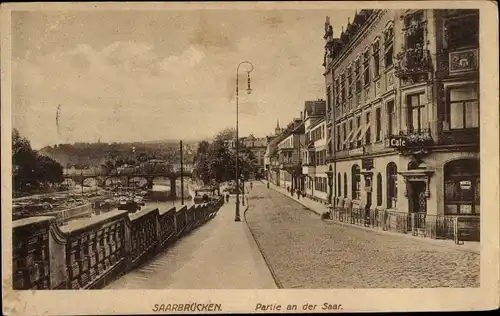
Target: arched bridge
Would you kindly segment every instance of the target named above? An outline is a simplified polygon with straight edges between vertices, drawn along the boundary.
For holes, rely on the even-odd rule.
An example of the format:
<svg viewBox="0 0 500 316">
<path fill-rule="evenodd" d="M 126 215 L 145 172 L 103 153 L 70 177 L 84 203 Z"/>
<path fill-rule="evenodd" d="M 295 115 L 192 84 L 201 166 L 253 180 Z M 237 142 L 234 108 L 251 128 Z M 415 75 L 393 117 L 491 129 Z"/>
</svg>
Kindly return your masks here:
<svg viewBox="0 0 500 316">
<path fill-rule="evenodd" d="M 127 186 L 130 186 L 131 182 L 136 182 L 130 180 L 142 180 L 148 189 L 152 189 L 154 180 L 161 179 L 165 179 L 170 182 L 170 191 L 172 197 L 176 197 L 176 182 L 179 177 L 185 177 L 192 178 L 193 173 L 190 167 L 183 169 L 182 173 L 178 170 L 154 172 L 127 172 L 121 173 L 121 172 L 110 174 L 97 174 L 85 173 L 65 175 L 64 178 L 73 180 L 76 184 L 85 185 L 86 180 L 93 179 L 96 181 L 98 186 L 102 187 L 110 184 L 119 179 L 121 183 L 126 183 Z"/>
</svg>

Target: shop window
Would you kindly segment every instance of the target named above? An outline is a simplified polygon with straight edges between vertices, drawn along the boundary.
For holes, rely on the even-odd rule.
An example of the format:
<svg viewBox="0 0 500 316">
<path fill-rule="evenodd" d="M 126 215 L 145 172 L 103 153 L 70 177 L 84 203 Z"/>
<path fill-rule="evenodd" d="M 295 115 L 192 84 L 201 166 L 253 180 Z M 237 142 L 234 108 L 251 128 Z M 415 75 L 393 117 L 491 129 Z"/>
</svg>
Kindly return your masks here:
<svg viewBox="0 0 500 316">
<path fill-rule="evenodd" d="M 408 114 L 408 126 L 410 131 L 421 132 L 428 128 L 428 123 L 426 107 L 426 98 L 424 92 L 419 94 L 415 94 L 407 96 Z"/>
<path fill-rule="evenodd" d="M 479 10 L 448 10 L 449 13 L 445 21 L 445 37 L 450 51 L 473 47 L 479 47 Z"/>
<path fill-rule="evenodd" d="M 343 193 L 345 198 L 347 198 L 347 190 L 348 192 L 347 187 L 348 183 L 347 178 L 347 173 L 344 173 L 344 182 Z"/>
<path fill-rule="evenodd" d="M 342 174 L 338 173 L 337 178 L 337 196 L 340 197 L 342 196 L 341 183 L 341 175 Z"/>
<path fill-rule="evenodd" d="M 392 100 L 387 103 L 387 107 L 388 129 L 388 134 L 391 135 L 395 135 L 396 133 L 396 113 L 394 104 L 394 100 Z"/>
<path fill-rule="evenodd" d="M 479 110 L 478 89 L 478 85 L 475 84 L 471 85 L 467 85 L 449 89 L 449 103 L 448 108 L 450 129 L 456 129 L 477 128 L 479 125 Z"/>
<path fill-rule="evenodd" d="M 390 209 L 396 209 L 397 207 L 397 167 L 395 163 L 391 162 L 387 165 L 386 171 L 387 177 L 386 175 L 387 183 L 387 208 Z"/>
<path fill-rule="evenodd" d="M 352 170 L 351 168 L 352 190 L 351 195 L 353 200 L 359 200 L 360 198 L 361 188 L 360 181 L 361 183 L 361 178 L 360 167 L 357 165 L 353 165 Z"/>
<path fill-rule="evenodd" d="M 379 172 L 377 175 L 376 181 L 377 185 L 376 197 L 377 195 L 377 206 L 382 206 L 382 176 Z"/>
<path fill-rule="evenodd" d="M 376 113 L 375 124 L 376 124 L 375 129 L 375 137 L 377 142 L 381 140 L 382 136 L 382 130 L 381 125 L 382 127 L 381 118 L 381 110 L 380 108 L 376 108 L 375 115 Z"/>
<path fill-rule="evenodd" d="M 473 159 L 464 159 L 460 160 L 455 160 L 444 165 L 445 199 L 445 215 L 476 215 L 480 213 L 480 169 L 479 160 Z"/>
</svg>

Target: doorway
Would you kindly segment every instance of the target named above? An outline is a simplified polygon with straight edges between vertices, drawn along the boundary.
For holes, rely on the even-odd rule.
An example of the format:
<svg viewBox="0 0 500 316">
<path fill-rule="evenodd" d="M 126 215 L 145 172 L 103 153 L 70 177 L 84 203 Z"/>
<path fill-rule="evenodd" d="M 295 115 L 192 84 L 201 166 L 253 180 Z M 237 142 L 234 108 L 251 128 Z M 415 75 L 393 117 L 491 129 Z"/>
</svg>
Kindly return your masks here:
<svg viewBox="0 0 500 316">
<path fill-rule="evenodd" d="M 415 233 L 415 228 L 420 234 L 420 231 L 425 229 L 427 207 L 426 184 L 424 181 L 417 181 L 413 182 L 410 182 L 409 195 L 409 207 L 411 226 L 412 229 Z"/>
</svg>

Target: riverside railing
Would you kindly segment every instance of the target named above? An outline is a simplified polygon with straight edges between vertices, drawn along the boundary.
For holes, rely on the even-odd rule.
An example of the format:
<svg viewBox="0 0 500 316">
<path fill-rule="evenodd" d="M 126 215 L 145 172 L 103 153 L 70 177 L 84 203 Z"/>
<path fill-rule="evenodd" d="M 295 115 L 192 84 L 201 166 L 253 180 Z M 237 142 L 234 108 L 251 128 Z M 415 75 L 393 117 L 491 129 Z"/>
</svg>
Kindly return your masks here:
<svg viewBox="0 0 500 316">
<path fill-rule="evenodd" d="M 331 211 L 331 216 L 333 220 L 355 225 L 375 228 L 387 231 L 408 234 L 436 239 L 449 239 L 454 240 L 458 245 L 464 241 L 480 241 L 480 216 L 474 216 L 431 215 L 424 213 L 416 213 L 400 212 L 392 210 L 387 210 L 381 207 L 373 209 L 367 210 L 356 201 L 351 201 L 350 199 L 337 197 Z"/>
<path fill-rule="evenodd" d="M 113 211 L 89 219 L 78 224 L 59 227 L 56 222 L 56 218 L 51 216 L 30 217 L 13 222 L 13 290 L 38 289 L 88 289 L 101 288 L 114 279 L 146 261 L 154 255 L 162 251 L 185 234 L 213 218 L 223 204 L 223 197 L 208 203 L 189 207 L 183 206 L 178 210 L 174 207 L 163 212 L 156 208 L 130 214 L 125 211 Z"/>
</svg>

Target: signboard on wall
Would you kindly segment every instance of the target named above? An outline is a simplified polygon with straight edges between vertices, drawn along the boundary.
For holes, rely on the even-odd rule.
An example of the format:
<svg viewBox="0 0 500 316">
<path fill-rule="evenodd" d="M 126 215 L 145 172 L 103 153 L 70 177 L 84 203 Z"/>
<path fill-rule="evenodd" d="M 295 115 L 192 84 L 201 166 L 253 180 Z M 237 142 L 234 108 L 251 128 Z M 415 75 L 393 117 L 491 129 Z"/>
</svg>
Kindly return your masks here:
<svg viewBox="0 0 500 316">
<path fill-rule="evenodd" d="M 368 170 L 373 169 L 374 165 L 374 161 L 373 158 L 363 158 L 362 161 L 362 169 Z"/>
<path fill-rule="evenodd" d="M 471 188 L 471 181 L 466 180 L 464 181 L 460 181 L 460 189 L 465 190 L 470 190 Z"/>
<path fill-rule="evenodd" d="M 403 138 L 399 136 L 388 136 L 386 140 L 386 147 L 396 148 L 400 148 L 408 146 L 407 145 L 406 139 Z"/>
</svg>

